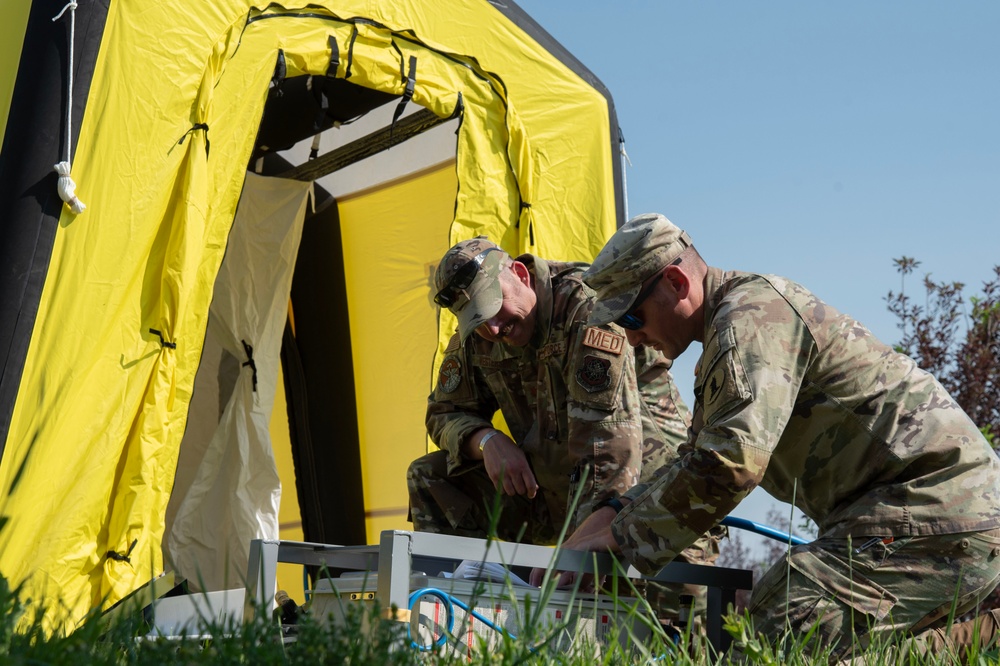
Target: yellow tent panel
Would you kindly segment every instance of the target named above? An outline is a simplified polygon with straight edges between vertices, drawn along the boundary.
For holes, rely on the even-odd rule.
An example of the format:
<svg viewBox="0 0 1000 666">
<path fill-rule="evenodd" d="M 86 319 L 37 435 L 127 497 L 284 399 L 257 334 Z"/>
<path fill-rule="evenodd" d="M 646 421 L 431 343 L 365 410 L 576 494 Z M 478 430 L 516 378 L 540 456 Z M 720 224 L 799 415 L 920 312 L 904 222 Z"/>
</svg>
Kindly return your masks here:
<svg viewBox="0 0 1000 666">
<path fill-rule="evenodd" d="M 425 436 L 413 436 L 421 432 L 429 389 L 430 364 L 437 347 L 436 315 L 430 285 L 435 264 L 449 247 L 446 233 L 427 234 L 426 229 L 448 229 L 457 184 L 453 164 L 440 169 L 340 204 L 346 256 L 353 258 L 346 263 L 349 308 L 352 314 L 351 328 L 360 417 L 367 531 L 369 543 L 377 543 L 381 530 L 406 528 L 407 500 L 405 473 L 409 462 L 426 452 Z M 368 263 L 371 250 L 382 255 L 380 269 L 374 272 Z M 407 203 L 422 199 L 434 204 L 418 208 Z"/>
<path fill-rule="evenodd" d="M 276 166 L 293 144 L 304 144 L 380 107 L 426 110 L 453 123 L 436 139 L 454 152 L 452 161 L 421 164 L 419 153 L 404 175 L 342 193 L 321 177 L 316 199 L 335 210 L 338 230 L 323 229 L 320 206 L 305 213 L 305 234 L 328 233 L 338 247 L 303 240 L 290 292 L 299 327 L 285 335 L 280 359 L 235 358 L 238 372 L 266 371 L 279 388 L 271 429 L 284 484 L 281 516 L 261 517 L 260 525 L 302 523 L 302 537 L 339 538 L 338 518 L 364 525 L 358 539 L 375 540 L 380 529 L 405 527 L 405 466 L 426 448 L 423 413 L 437 355 L 455 326 L 432 305 L 431 283 L 436 260 L 457 240 L 486 233 L 512 252 L 532 251 L 556 259 L 592 258 L 619 221 L 622 208 L 613 106 L 600 84 L 511 2 L 499 7 L 483 0 L 322 0 L 305 5 L 252 5 L 244 0 L 115 1 L 103 6 L 79 5 L 75 64 L 72 176 L 87 211 L 77 216 L 56 198 L 53 166 L 67 151 L 51 118 L 64 118 L 64 64 L 51 65 L 27 44 L 65 51 L 66 30 L 38 0 L 2 10 L 0 126 L 4 131 L 0 167 L 18 177 L 0 185 L 4 273 L 0 282 L 0 436 L 0 573 L 46 603 L 68 608 L 53 624 L 72 624 L 91 608 L 110 605 L 162 571 L 166 516 L 210 319 L 215 287 L 249 169 L 272 177 L 309 159 Z M 357 486 L 338 507 L 303 478 L 332 472 L 305 464 L 319 453 L 358 461 Z M 338 403 L 341 427 L 317 426 L 320 412 Z M 313 329 L 307 321 L 335 301 L 342 304 Z M 406 151 L 396 146 L 382 157 L 399 166 Z M 260 538 L 279 537 L 262 526 Z M 316 275 L 333 285 L 323 292 Z"/>
</svg>

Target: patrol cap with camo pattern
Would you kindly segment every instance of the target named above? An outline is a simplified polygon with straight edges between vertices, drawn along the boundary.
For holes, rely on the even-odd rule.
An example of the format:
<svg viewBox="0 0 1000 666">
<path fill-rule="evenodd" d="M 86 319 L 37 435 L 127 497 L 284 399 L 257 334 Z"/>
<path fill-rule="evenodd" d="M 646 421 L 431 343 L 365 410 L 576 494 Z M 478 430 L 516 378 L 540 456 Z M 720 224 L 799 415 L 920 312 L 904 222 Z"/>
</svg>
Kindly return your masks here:
<svg viewBox="0 0 1000 666">
<path fill-rule="evenodd" d="M 435 285 L 439 296 L 443 291 L 454 298 L 447 306 L 457 317 L 460 336 L 463 342 L 480 325 L 495 315 L 501 308 L 503 299 L 499 276 L 504 268 L 504 259 L 509 255 L 484 236 L 480 236 L 469 240 L 459 242 L 447 251 L 439 263 L 435 275 Z M 471 262 L 478 263 L 467 286 L 461 286 L 472 267 L 466 268 Z"/>
<path fill-rule="evenodd" d="M 594 325 L 601 325 L 615 321 L 628 312 L 639 293 L 645 280 L 675 260 L 692 242 L 686 233 L 660 214 L 649 213 L 635 216 L 618 229 L 605 245 L 583 277 L 584 282 L 596 292 L 596 303 L 588 321 Z"/>
</svg>

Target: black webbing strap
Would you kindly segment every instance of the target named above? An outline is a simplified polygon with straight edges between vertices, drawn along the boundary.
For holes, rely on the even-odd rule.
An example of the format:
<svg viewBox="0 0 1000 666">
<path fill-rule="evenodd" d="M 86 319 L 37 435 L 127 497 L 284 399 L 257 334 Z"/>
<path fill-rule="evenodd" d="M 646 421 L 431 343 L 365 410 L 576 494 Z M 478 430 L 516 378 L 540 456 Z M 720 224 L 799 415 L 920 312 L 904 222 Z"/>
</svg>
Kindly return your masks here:
<svg viewBox="0 0 1000 666">
<path fill-rule="evenodd" d="M 156 335 L 159 339 L 162 347 L 172 349 L 176 349 L 176 343 L 172 342 L 166 341 L 160 331 L 156 329 L 152 328 L 148 329 L 151 334 Z"/>
<path fill-rule="evenodd" d="M 206 158 L 208 158 L 210 150 L 210 141 L 208 135 L 209 127 L 207 123 L 197 123 L 184 133 L 177 143 L 178 145 L 182 145 L 184 141 L 190 133 L 199 130 L 205 130 L 206 150 Z"/>
<path fill-rule="evenodd" d="M 328 66 L 326 73 L 327 77 L 335 78 L 340 65 L 338 43 L 334 35 L 328 35 L 328 45 L 331 51 Z"/>
<path fill-rule="evenodd" d="M 358 34 L 357 24 L 355 24 L 352 28 L 351 38 L 348 50 L 348 59 L 344 78 L 348 79 L 352 76 L 353 54 L 353 50 Z"/>
<path fill-rule="evenodd" d="M 313 131 L 318 132 L 323 131 L 325 121 L 327 117 L 330 105 L 323 82 L 313 78 L 312 85 L 313 92 L 318 104 L 318 109 L 314 122 Z"/>
<path fill-rule="evenodd" d="M 279 49 L 276 63 L 274 73 L 271 80 L 271 88 L 276 90 L 276 96 L 280 96 L 284 93 L 280 88 L 280 86 L 285 80 L 287 73 L 287 68 L 285 56 L 283 50 Z"/>
<path fill-rule="evenodd" d="M 411 55 L 409 58 L 409 66 L 404 93 L 394 112 L 390 128 L 389 145 L 392 146 L 392 134 L 396 123 L 402 115 L 407 103 L 411 100 L 414 93 L 417 58 Z"/>
<path fill-rule="evenodd" d="M 116 561 L 130 563 L 130 555 L 137 544 L 137 539 L 134 539 L 131 543 L 126 553 L 122 554 L 112 550 L 107 550 L 106 557 Z"/>
<path fill-rule="evenodd" d="M 317 77 L 313 77 L 311 81 L 313 92 L 319 106 L 314 123 L 313 130 L 319 134 L 325 127 L 330 107 L 330 103 L 324 82 Z M 335 78 L 340 64 L 338 43 L 334 35 L 328 35 L 328 46 L 331 50 L 325 77 L 330 78 Z M 318 154 L 318 148 L 315 142 L 308 158 L 313 160 Z"/>
<path fill-rule="evenodd" d="M 247 361 L 242 363 L 240 367 L 250 367 L 252 371 L 252 376 L 253 392 L 257 392 L 257 370 L 253 356 L 253 347 L 244 340 L 240 340 L 243 346 L 248 359 Z"/>
</svg>

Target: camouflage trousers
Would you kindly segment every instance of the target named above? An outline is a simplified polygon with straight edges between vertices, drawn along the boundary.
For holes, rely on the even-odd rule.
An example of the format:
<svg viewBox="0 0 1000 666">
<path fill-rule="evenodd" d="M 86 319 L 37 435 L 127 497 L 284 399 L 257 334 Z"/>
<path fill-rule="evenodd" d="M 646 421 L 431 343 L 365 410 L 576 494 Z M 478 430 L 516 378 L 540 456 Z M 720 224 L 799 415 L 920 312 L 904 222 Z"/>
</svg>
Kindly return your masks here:
<svg viewBox="0 0 1000 666">
<path fill-rule="evenodd" d="M 766 572 L 752 593 L 749 610 L 756 630 L 773 640 L 786 629 L 801 635 L 816 627 L 816 641 L 834 647 L 836 655 L 856 646 L 862 648 L 876 638 L 895 640 L 918 634 L 926 635 L 977 606 L 1000 583 L 1000 529 L 979 532 L 911 537 L 857 537 L 852 540 L 825 538 L 794 548 Z"/>
<path fill-rule="evenodd" d="M 542 488 L 532 501 L 522 496 L 509 496 L 498 493 L 481 463 L 466 465 L 450 474 L 447 470 L 447 455 L 443 450 L 425 455 L 411 463 L 407 473 L 410 519 L 416 531 L 439 533 L 484 539 L 491 530 L 500 540 L 541 545 L 555 545 L 567 513 L 554 508 L 566 504 L 565 490 L 558 494 Z M 669 584 L 638 580 L 636 587 L 647 600 L 660 620 L 677 625 L 693 609 L 695 618 L 704 617 L 707 595 L 706 587 Z M 677 561 L 695 564 L 713 564 L 719 555 L 719 541 L 725 534 L 725 528 L 718 528 L 682 552 Z M 494 503 L 499 507 L 499 515 L 494 515 Z"/>
<path fill-rule="evenodd" d="M 449 475 L 447 468 L 447 454 L 442 450 L 417 458 L 409 467 L 407 473 L 410 518 L 416 531 L 439 533 L 478 538 L 485 538 L 491 530 L 500 540 L 550 546 L 555 543 L 566 516 L 565 511 L 555 515 L 552 506 L 566 503 L 565 492 L 558 498 L 549 490 L 540 487 L 533 500 L 520 495 L 509 496 L 497 491 L 481 463 L 467 464 Z"/>
</svg>

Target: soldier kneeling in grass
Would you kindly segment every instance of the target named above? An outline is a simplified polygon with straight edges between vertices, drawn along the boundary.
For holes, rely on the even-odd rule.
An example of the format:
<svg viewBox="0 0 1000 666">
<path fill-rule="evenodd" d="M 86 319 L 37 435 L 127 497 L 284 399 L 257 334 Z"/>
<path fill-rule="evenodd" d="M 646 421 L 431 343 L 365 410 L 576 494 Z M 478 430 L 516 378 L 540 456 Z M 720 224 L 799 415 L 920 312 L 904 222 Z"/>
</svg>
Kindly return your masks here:
<svg viewBox="0 0 1000 666">
<path fill-rule="evenodd" d="M 791 502 L 817 524 L 820 536 L 812 543 L 795 547 L 763 576 L 752 593 L 749 610 L 757 631 L 774 640 L 787 629 L 800 634 L 815 629 L 819 643 L 837 653 L 878 640 L 903 638 L 918 651 L 993 639 L 1000 615 L 996 609 L 971 622 L 944 627 L 951 619 L 973 610 L 998 585 L 1000 571 L 1000 462 L 979 430 L 934 377 L 874 337 L 862 324 L 834 309 L 799 284 L 777 276 L 723 270 L 706 265 L 686 234 L 661 215 L 648 214 L 632 219 L 615 233 L 583 278 L 598 294 L 590 324 L 619 323 L 633 345 L 651 346 L 674 360 L 694 341 L 703 347 L 697 370 L 693 424 L 684 455 L 651 484 L 640 484 L 623 493 L 623 509 L 601 508 L 584 521 L 565 543 L 565 548 L 619 552 L 642 572 L 652 575 L 725 516 L 758 485 L 780 500 Z"/>
<path fill-rule="evenodd" d="M 457 243 L 443 257 L 435 273 L 436 303 L 456 315 L 459 329 L 446 350 L 425 416 L 429 435 L 442 450 L 416 459 L 407 471 L 411 519 L 416 530 L 483 538 L 492 528 L 500 539 L 544 545 L 554 544 L 565 523 L 572 529 L 598 508 L 613 503 L 638 482 L 650 481 L 657 470 L 678 457 L 677 445 L 686 440 L 690 417 L 669 374 L 670 365 L 658 351 L 628 345 L 622 329 L 613 323 L 588 324 L 595 296 L 581 279 L 587 263 L 549 261 L 526 253 L 514 259 L 484 236 Z M 683 561 L 710 565 L 717 558 L 719 531 L 674 554 Z M 674 619 L 679 615 L 677 589 L 649 586 L 656 610 Z M 510 434 L 495 428 L 492 421 L 500 410 Z M 501 512 L 491 526 L 490 510 L 497 497 Z"/>
</svg>

